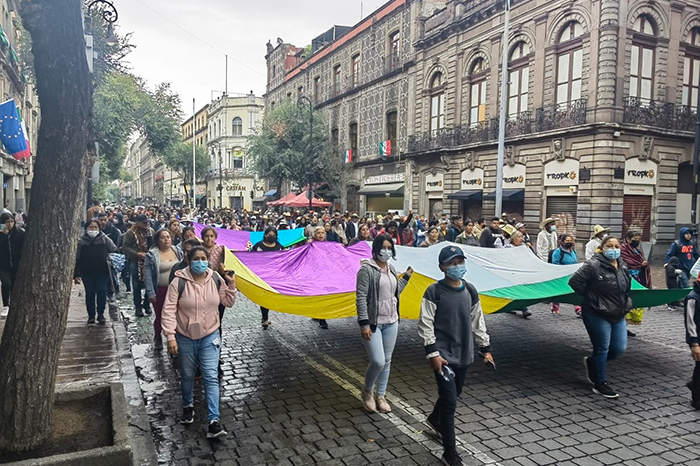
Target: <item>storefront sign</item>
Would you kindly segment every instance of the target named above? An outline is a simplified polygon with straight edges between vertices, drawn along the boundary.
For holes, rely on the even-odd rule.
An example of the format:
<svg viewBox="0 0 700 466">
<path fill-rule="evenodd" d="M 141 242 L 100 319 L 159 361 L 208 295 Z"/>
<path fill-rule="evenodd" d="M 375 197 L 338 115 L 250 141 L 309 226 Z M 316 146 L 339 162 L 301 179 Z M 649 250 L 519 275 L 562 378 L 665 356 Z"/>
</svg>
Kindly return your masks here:
<svg viewBox="0 0 700 466">
<path fill-rule="evenodd" d="M 425 192 L 442 192 L 444 183 L 444 176 L 442 173 L 434 174 L 427 174 L 425 177 Z"/>
<path fill-rule="evenodd" d="M 579 171 L 579 160 L 568 158 L 563 161 L 552 160 L 544 166 L 544 186 L 577 186 L 579 183 L 578 175 Z"/>
<path fill-rule="evenodd" d="M 482 168 L 476 168 L 472 170 L 466 169 L 461 174 L 460 190 L 483 190 L 483 182 L 484 172 Z"/>
<path fill-rule="evenodd" d="M 526 166 L 522 164 L 515 164 L 513 167 L 506 165 L 503 168 L 503 189 L 518 189 L 525 188 L 526 178 Z"/>
<path fill-rule="evenodd" d="M 392 174 L 384 174 L 365 177 L 364 185 L 373 184 L 380 184 L 391 183 L 404 182 L 404 173 L 396 173 Z"/>
<path fill-rule="evenodd" d="M 624 184 L 647 185 L 656 185 L 656 181 L 658 176 L 658 167 L 657 163 L 651 160 L 640 160 L 637 156 L 626 160 L 625 165 Z"/>
<path fill-rule="evenodd" d="M 624 195 L 640 195 L 653 196 L 654 192 L 654 187 L 651 185 L 642 185 L 626 184 L 624 187 Z"/>
</svg>

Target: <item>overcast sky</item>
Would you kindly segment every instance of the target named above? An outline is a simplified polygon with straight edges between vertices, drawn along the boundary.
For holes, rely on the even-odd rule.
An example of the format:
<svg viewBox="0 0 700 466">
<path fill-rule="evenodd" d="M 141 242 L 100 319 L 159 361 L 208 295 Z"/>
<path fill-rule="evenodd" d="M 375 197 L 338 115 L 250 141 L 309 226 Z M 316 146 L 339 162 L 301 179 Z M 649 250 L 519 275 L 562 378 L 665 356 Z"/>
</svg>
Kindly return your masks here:
<svg viewBox="0 0 700 466">
<path fill-rule="evenodd" d="M 170 82 L 183 101 L 183 110 L 191 116 L 193 97 L 198 109 L 210 101 L 212 91 L 223 91 L 225 83 L 225 54 L 229 54 L 228 94 L 254 92 L 258 95 L 264 94 L 266 82 L 266 66 L 264 58 L 268 39 L 275 45 L 277 37 L 298 46 L 310 44 L 311 40 L 335 24 L 351 26 L 360 21 L 361 3 L 365 17 L 387 0 L 243 0 L 112 0 L 119 12 L 120 33 L 133 32 L 132 42 L 137 48 L 126 58 L 134 73 L 146 79 L 150 86 L 160 82 Z M 210 45 L 205 44 L 183 30 L 188 31 Z"/>
</svg>

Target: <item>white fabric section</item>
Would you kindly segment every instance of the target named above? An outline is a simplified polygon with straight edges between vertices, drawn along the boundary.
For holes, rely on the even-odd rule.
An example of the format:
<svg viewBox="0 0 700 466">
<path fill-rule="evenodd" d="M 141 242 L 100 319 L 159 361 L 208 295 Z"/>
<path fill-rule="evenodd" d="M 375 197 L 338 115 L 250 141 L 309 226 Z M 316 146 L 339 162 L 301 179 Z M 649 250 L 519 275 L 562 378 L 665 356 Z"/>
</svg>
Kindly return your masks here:
<svg viewBox="0 0 700 466">
<path fill-rule="evenodd" d="M 462 249 L 466 257 L 467 273 L 464 278 L 475 286 L 479 292 L 516 285 L 539 283 L 571 275 L 579 268 L 580 264 L 572 265 L 553 265 L 540 260 L 526 248 L 507 248 L 503 249 L 483 248 L 463 245 L 455 243 L 445 242 L 426 248 L 420 248 L 404 246 L 396 246 L 396 259 L 391 262 L 398 272 L 403 272 L 410 265 L 416 272 L 437 280 L 444 278 L 444 273 L 439 269 L 438 258 L 440 251 L 446 246 L 454 246 Z"/>
<path fill-rule="evenodd" d="M 423 341 L 423 345 L 426 346 L 436 343 L 436 338 L 434 332 L 434 320 L 437 307 L 436 304 L 424 298 L 422 301 L 418 327 L 419 336 Z"/>
<path fill-rule="evenodd" d="M 694 338 L 698 338 L 698 333 L 694 318 L 695 318 L 695 313 L 696 299 L 688 299 L 686 307 L 686 326 L 689 337 Z"/>
<path fill-rule="evenodd" d="M 476 305 L 472 306 L 471 313 L 471 328 L 478 346 L 484 348 L 482 347 L 490 346 L 490 337 L 488 335 L 480 300 Z"/>
</svg>

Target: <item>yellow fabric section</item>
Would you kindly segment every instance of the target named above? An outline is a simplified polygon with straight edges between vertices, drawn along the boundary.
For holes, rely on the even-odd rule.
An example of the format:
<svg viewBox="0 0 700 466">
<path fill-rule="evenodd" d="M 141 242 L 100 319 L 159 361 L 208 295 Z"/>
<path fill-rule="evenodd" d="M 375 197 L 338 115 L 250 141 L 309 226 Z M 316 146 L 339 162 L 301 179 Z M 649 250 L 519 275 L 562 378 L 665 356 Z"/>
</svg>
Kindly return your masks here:
<svg viewBox="0 0 700 466">
<path fill-rule="evenodd" d="M 234 254 L 227 250 L 225 258 L 225 269 L 235 271 L 237 287 L 247 298 L 259 305 L 275 311 L 321 319 L 330 319 L 352 317 L 356 316 L 355 293 L 332 294 L 319 296 L 295 296 L 281 295 L 243 264 Z M 424 292 L 435 280 L 424 275 L 414 272 L 411 279 L 401 295 L 400 299 L 401 317 L 409 319 L 418 319 L 420 314 L 420 308 Z M 483 312 L 487 314 L 494 313 L 512 301 L 511 300 L 480 295 Z"/>
</svg>

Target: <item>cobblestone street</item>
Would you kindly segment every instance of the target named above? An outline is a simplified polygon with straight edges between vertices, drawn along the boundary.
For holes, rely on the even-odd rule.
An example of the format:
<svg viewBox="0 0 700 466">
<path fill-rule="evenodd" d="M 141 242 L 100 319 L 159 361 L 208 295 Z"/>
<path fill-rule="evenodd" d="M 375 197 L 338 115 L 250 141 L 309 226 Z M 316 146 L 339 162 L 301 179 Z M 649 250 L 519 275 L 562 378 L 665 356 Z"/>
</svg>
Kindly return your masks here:
<svg viewBox="0 0 700 466">
<path fill-rule="evenodd" d="M 438 393 L 417 334 L 417 322 L 403 320 L 393 359 L 388 398 L 394 409 L 390 415 L 367 414 L 360 409 L 360 389 L 367 360 L 355 319 L 329 321 L 330 330 L 322 330 L 308 318 L 272 312 L 273 325 L 266 331 L 259 326 L 259 308 L 240 294 L 237 304 L 225 315 L 221 410 L 223 427 L 230 433 L 225 440 L 216 443 L 205 439 L 205 407 L 201 382 L 196 383 L 196 422 L 187 428 L 178 424 L 181 407 L 177 372 L 166 351 L 153 353 L 150 319 L 135 320 L 122 299 L 122 310 L 129 320 L 128 329 L 160 461 L 165 464 L 188 465 L 322 464 L 327 465 L 440 465 L 441 445 L 430 435 L 424 422 Z M 699 416 L 689 405 L 690 392 L 683 386 L 693 367 L 684 339 L 682 312 L 656 308 L 646 313 L 643 325 L 633 328 L 639 335 L 630 340 L 627 353 L 609 366 L 609 381 L 622 395 L 614 402 L 593 394 L 585 380 L 581 361 L 591 348 L 582 322 L 574 316 L 573 307 L 564 304 L 561 316 L 552 316 L 545 305 L 537 305 L 530 320 L 511 314 L 486 317 L 498 369 L 496 373 L 475 362 L 457 410 L 458 443 L 466 465 L 523 465 L 700 465 L 696 427 Z"/>
</svg>

